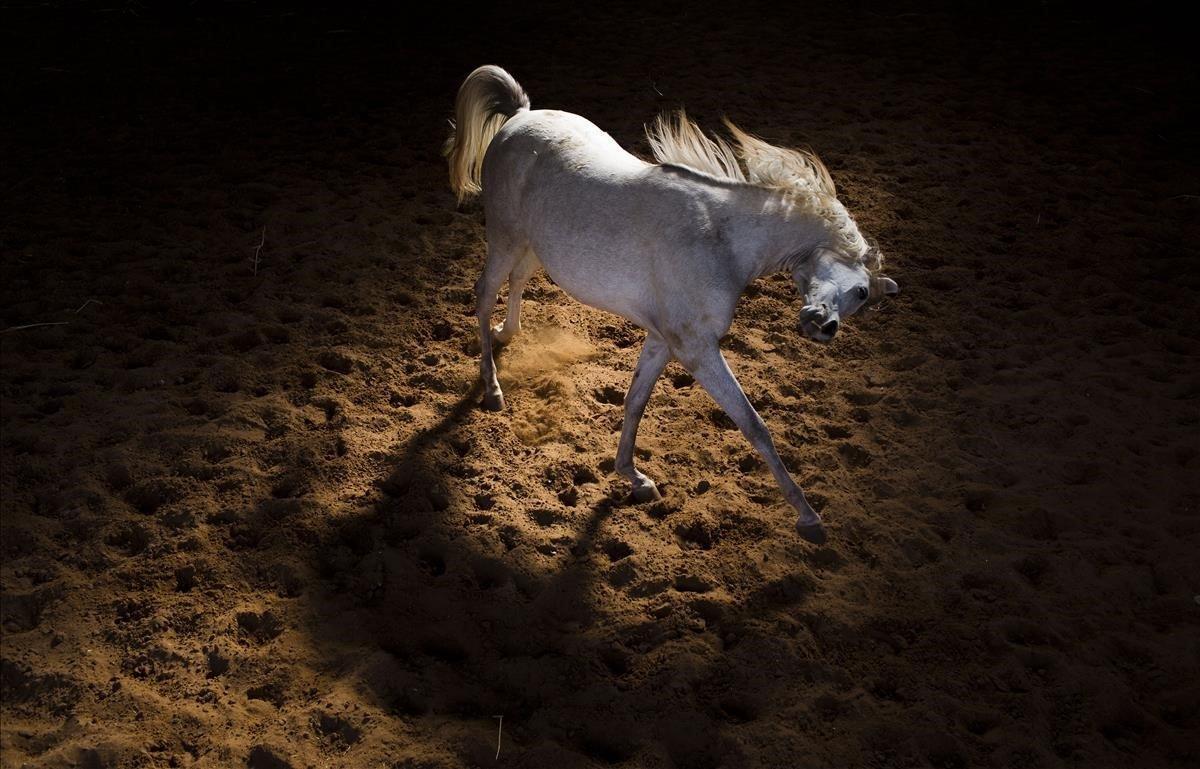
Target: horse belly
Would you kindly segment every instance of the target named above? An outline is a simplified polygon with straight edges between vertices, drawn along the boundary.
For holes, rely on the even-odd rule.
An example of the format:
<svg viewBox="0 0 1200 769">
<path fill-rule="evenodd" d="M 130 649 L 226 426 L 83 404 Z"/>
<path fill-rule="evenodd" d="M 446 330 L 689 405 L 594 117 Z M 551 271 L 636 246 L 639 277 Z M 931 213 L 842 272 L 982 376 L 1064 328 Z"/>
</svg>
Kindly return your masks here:
<svg viewBox="0 0 1200 769">
<path fill-rule="evenodd" d="M 589 306 L 619 315 L 642 326 L 647 323 L 645 270 L 622 269 L 629 260 L 604 253 L 595 247 L 577 243 L 575 249 L 565 253 L 554 247 L 532 245 L 534 250 L 550 278 L 564 291 L 577 300 Z"/>
</svg>

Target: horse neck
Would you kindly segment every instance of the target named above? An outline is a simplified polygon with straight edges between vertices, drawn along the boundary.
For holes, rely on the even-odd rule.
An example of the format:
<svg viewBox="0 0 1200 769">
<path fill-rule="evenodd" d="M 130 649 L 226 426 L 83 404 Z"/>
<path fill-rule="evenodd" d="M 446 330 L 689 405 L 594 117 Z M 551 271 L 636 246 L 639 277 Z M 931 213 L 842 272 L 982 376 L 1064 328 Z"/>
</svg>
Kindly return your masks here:
<svg viewBox="0 0 1200 769">
<path fill-rule="evenodd" d="M 741 186 L 729 197 L 731 212 L 729 219 L 733 246 L 739 267 L 738 273 L 746 285 L 763 276 L 783 271 L 794 272 L 805 257 L 828 239 L 828 225 L 818 214 L 792 206 L 781 191 Z"/>
</svg>

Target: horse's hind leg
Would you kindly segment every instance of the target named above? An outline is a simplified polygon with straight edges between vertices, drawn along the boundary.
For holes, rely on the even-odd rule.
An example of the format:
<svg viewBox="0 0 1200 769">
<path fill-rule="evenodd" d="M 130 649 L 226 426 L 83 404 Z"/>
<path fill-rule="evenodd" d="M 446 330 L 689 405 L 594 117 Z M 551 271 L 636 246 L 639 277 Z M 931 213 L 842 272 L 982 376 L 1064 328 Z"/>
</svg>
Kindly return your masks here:
<svg viewBox="0 0 1200 769">
<path fill-rule="evenodd" d="M 494 341 L 500 344 L 506 344 L 521 330 L 520 317 L 522 296 L 526 284 L 539 265 L 538 259 L 530 249 L 526 249 L 509 276 L 509 290 L 507 304 L 506 318 L 502 325 L 495 327 L 493 331 Z"/>
<path fill-rule="evenodd" d="M 624 417 L 615 466 L 616 471 L 631 481 L 634 501 L 645 502 L 659 499 L 659 493 L 654 482 L 634 467 L 634 449 L 638 427 L 654 385 L 671 357 L 668 346 L 657 334 L 649 333 L 637 363 L 632 381 L 624 403 Z"/>
<path fill-rule="evenodd" d="M 480 330 L 481 350 L 481 377 L 483 388 L 483 405 L 485 409 L 496 411 L 504 409 L 504 398 L 498 382 L 493 354 L 493 339 L 490 321 L 496 303 L 499 289 L 503 281 L 512 271 L 517 260 L 527 249 L 522 245 L 516 247 L 505 238 L 495 237 L 489 232 L 488 255 L 483 273 L 476 284 L 476 312 Z"/>
</svg>

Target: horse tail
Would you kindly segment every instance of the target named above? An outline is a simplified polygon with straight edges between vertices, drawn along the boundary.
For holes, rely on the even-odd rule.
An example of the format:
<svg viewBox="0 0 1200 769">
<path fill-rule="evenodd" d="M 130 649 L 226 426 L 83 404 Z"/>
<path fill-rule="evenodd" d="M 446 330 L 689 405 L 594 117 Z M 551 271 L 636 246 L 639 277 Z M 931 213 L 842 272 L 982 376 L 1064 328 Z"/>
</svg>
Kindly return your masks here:
<svg viewBox="0 0 1200 769">
<path fill-rule="evenodd" d="M 466 79 L 458 91 L 451 137 L 446 140 L 443 151 L 448 160 L 450 184 L 460 204 L 468 197 L 481 192 L 481 176 L 484 157 L 488 146 L 505 122 L 518 112 L 529 108 L 530 104 L 528 97 L 522 88 L 510 74 L 498 66 L 486 65 L 474 70 Z"/>
</svg>

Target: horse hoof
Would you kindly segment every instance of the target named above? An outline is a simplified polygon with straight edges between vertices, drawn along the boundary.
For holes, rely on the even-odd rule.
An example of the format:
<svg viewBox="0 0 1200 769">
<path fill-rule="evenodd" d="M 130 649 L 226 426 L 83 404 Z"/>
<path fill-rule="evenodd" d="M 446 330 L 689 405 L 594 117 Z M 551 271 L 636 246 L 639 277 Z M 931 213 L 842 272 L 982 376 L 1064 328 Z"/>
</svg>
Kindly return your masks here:
<svg viewBox="0 0 1200 769">
<path fill-rule="evenodd" d="M 657 501 L 661 499 L 661 495 L 656 486 L 653 482 L 648 481 L 645 483 L 634 487 L 632 491 L 632 499 L 638 504 Z"/>
<path fill-rule="evenodd" d="M 484 393 L 483 398 L 482 405 L 485 410 L 494 411 L 502 411 L 505 407 L 504 395 L 499 391 L 493 394 L 489 393 Z"/>
<path fill-rule="evenodd" d="M 801 538 L 815 545 L 824 545 L 827 540 L 827 535 L 821 523 L 811 524 L 803 524 L 798 521 L 796 525 L 796 531 Z"/>
<path fill-rule="evenodd" d="M 511 334 L 505 334 L 503 325 L 498 325 L 491 328 L 493 341 L 496 344 L 501 346 L 507 344 L 511 338 Z"/>
</svg>

